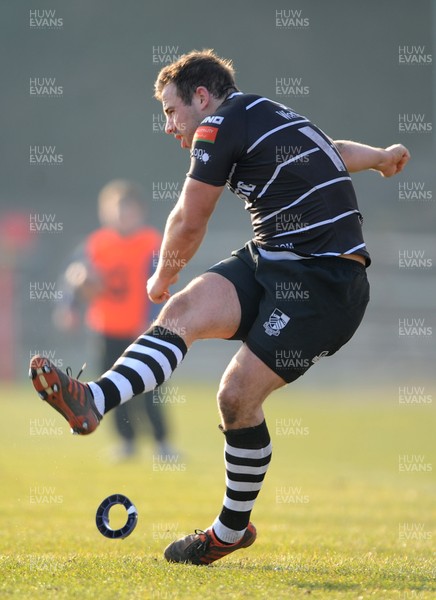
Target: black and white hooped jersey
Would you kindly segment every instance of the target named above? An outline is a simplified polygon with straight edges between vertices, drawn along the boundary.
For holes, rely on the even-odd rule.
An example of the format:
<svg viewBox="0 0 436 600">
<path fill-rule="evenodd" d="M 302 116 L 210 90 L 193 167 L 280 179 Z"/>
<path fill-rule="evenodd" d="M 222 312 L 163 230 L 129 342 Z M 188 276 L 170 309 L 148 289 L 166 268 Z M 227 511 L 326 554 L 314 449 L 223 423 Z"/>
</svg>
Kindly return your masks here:
<svg viewBox="0 0 436 600">
<path fill-rule="evenodd" d="M 369 265 L 370 260 L 362 235 L 362 220 L 350 176 L 339 154 L 331 140 L 309 120 L 283 105 L 261 96 L 237 92 L 228 97 L 214 114 L 205 118 L 195 132 L 191 153 L 191 165 L 188 177 L 219 187 L 227 184 L 231 191 L 245 202 L 245 208 L 250 212 L 256 246 L 269 255 L 271 251 L 290 251 L 294 257 L 334 256 L 353 253 L 363 255 Z"/>
</svg>

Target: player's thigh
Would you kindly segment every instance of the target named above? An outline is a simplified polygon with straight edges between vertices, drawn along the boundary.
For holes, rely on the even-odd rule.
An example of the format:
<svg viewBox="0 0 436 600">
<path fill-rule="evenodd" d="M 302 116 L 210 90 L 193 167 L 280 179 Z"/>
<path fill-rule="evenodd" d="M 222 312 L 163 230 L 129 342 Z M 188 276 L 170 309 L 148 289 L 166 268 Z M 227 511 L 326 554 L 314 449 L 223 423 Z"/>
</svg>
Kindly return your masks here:
<svg viewBox="0 0 436 600">
<path fill-rule="evenodd" d="M 236 289 L 230 281 L 220 274 L 207 272 L 196 278 L 183 289 L 172 297 L 162 310 L 155 324 L 166 328 L 180 335 L 188 346 L 198 339 L 217 338 L 224 339 L 231 338 L 238 329 L 241 319 L 241 309 Z"/>
</svg>

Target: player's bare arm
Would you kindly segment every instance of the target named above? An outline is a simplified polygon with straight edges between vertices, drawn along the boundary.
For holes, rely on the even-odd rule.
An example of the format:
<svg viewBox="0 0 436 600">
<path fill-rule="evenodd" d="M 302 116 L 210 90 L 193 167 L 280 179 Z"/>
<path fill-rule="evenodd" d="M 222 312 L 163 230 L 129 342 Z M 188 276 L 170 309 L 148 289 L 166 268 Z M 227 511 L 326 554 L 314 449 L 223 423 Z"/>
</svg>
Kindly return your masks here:
<svg viewBox="0 0 436 600">
<path fill-rule="evenodd" d="M 207 230 L 207 225 L 222 192 L 223 188 L 200 182 L 191 178 L 187 178 L 178 202 L 168 217 L 158 263 L 155 273 L 148 281 L 147 289 L 150 300 L 156 303 L 160 303 L 170 298 L 169 287 L 176 282 L 180 271 L 190 260 L 199 248 Z"/>
<path fill-rule="evenodd" d="M 392 145 L 386 148 L 378 148 L 351 141 L 339 140 L 333 142 L 341 155 L 347 168 L 350 173 L 369 169 L 378 171 L 384 177 L 390 177 L 401 172 L 411 157 L 407 148 L 401 144 Z"/>
</svg>

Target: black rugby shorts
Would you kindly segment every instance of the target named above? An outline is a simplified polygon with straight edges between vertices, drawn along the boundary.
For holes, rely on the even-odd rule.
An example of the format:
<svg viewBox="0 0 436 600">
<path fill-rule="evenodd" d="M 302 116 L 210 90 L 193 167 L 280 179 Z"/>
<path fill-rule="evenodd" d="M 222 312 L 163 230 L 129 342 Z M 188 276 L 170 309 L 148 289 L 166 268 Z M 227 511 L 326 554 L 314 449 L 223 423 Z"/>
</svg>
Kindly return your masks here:
<svg viewBox="0 0 436 600">
<path fill-rule="evenodd" d="M 231 257 L 211 267 L 209 271 L 222 275 L 233 283 L 237 291 L 242 313 L 239 329 L 231 339 L 244 341 L 253 353 L 289 384 L 302 375 L 320 358 L 332 355 L 352 337 L 362 320 L 369 298 L 369 285 L 366 275 L 366 268 L 357 261 L 334 257 L 297 260 L 271 260 L 261 257 L 254 243 L 248 242 L 245 247 L 232 253 Z"/>
</svg>

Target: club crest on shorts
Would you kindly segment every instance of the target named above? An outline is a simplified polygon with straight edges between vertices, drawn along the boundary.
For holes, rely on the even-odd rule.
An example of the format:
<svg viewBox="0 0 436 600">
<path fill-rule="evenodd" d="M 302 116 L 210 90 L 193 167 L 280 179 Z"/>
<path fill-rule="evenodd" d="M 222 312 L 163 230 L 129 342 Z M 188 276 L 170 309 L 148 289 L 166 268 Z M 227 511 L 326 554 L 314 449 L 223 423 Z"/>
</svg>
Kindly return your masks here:
<svg viewBox="0 0 436 600">
<path fill-rule="evenodd" d="M 290 319 L 290 317 L 288 316 L 279 309 L 275 308 L 271 314 L 267 322 L 263 324 L 266 334 L 270 336 L 278 336 L 283 328 L 286 326 Z"/>
</svg>

